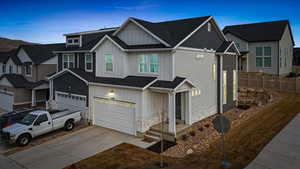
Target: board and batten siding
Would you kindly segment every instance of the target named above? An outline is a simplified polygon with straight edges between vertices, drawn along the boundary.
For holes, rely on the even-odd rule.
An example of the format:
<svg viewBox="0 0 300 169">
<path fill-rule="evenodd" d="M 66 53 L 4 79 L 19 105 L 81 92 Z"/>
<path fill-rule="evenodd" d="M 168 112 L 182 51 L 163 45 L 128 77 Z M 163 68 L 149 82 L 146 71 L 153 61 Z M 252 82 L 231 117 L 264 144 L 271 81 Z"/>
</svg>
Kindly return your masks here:
<svg viewBox="0 0 300 169">
<path fill-rule="evenodd" d="M 153 36 L 146 32 L 135 24 L 131 22 L 130 22 L 117 34 L 117 38 L 118 37 L 127 44 L 130 45 L 135 45 L 152 44 L 159 44 L 160 42 L 153 37 Z"/>
<path fill-rule="evenodd" d="M 193 83 L 201 92 L 201 94 L 197 96 L 192 96 L 192 102 L 191 106 L 192 112 L 192 123 L 200 120 L 216 113 L 217 113 L 217 79 L 213 80 L 213 64 L 217 65 L 217 56 L 213 53 L 201 52 L 185 50 L 178 50 L 174 53 L 175 75 L 178 76 L 185 77 Z M 203 54 L 204 58 L 196 58 L 197 54 Z"/>
<path fill-rule="evenodd" d="M 204 48 L 217 50 L 221 45 L 223 43 L 224 39 L 221 35 L 221 33 L 220 31 L 212 21 L 208 22 L 211 24 L 211 30 L 209 33 L 208 28 L 208 23 L 207 23 L 204 25 L 180 46 L 193 48 L 204 49 Z"/>
<path fill-rule="evenodd" d="M 278 51 L 279 51 L 278 47 L 278 43 L 277 41 L 274 41 L 270 42 L 257 42 L 249 43 L 249 49 L 250 53 L 248 55 L 249 59 L 248 57 L 249 72 L 263 72 L 269 74 L 277 74 L 278 76 Z M 271 65 L 273 65 L 269 68 L 259 67 L 256 66 L 256 47 L 271 47 L 271 53 L 272 61 Z"/>
<path fill-rule="evenodd" d="M 284 32 L 284 33 L 281 40 L 279 42 L 279 48 L 281 49 L 281 53 L 279 57 L 283 58 L 282 59 L 282 64 L 281 68 L 279 63 L 279 74 L 281 75 L 285 75 L 291 72 L 292 72 L 293 53 L 293 44 L 290 30 L 289 29 L 287 25 Z M 286 58 L 286 63 L 287 63 L 285 67 L 285 56 Z M 285 50 L 287 50 L 287 53 L 285 53 Z"/>
<path fill-rule="evenodd" d="M 136 53 L 129 53 L 128 56 L 128 67 L 127 65 L 128 70 L 126 71 L 129 75 L 144 76 L 152 76 L 156 77 L 160 80 L 173 80 L 172 69 L 173 69 L 172 60 L 173 59 L 172 56 L 171 52 L 138 52 Z M 142 55 L 147 55 L 149 54 L 157 54 L 159 59 L 159 71 L 158 73 L 154 73 L 146 72 L 148 73 L 139 72 L 139 57 Z"/>
</svg>

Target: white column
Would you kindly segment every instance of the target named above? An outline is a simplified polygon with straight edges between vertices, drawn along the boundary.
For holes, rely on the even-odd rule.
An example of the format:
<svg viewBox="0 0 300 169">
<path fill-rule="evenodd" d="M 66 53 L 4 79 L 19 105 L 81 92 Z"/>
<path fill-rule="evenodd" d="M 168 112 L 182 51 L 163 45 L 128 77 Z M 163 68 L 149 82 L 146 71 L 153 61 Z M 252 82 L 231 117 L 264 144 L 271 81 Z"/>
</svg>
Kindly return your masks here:
<svg viewBox="0 0 300 169">
<path fill-rule="evenodd" d="M 220 106 L 219 104 L 220 108 L 220 113 L 223 113 L 223 55 L 220 55 L 220 73 L 219 71 L 220 75 L 220 87 L 219 85 L 220 89 Z"/>
<path fill-rule="evenodd" d="M 30 105 L 35 106 L 36 106 L 36 92 L 33 88 L 32 91 L 32 104 Z"/>
<path fill-rule="evenodd" d="M 192 105 L 191 107 L 192 103 L 191 105 L 192 99 L 191 94 L 191 90 L 187 91 L 189 92 L 186 92 L 187 97 L 186 98 L 187 102 L 186 106 L 187 104 L 186 119 L 186 124 L 191 125 L 192 123 L 191 116 L 192 118 L 192 111 L 191 109 Z"/>
<path fill-rule="evenodd" d="M 53 80 L 50 80 L 49 83 L 49 93 L 50 91 L 49 96 L 50 96 L 49 100 L 52 101 L 53 99 Z"/>
<path fill-rule="evenodd" d="M 246 54 L 246 72 L 249 72 L 249 54 Z"/>
<path fill-rule="evenodd" d="M 175 93 L 169 93 L 168 96 L 168 115 L 169 129 L 168 129 L 170 133 L 174 133 L 175 136 L 176 134 L 176 122 L 175 107 Z"/>
</svg>

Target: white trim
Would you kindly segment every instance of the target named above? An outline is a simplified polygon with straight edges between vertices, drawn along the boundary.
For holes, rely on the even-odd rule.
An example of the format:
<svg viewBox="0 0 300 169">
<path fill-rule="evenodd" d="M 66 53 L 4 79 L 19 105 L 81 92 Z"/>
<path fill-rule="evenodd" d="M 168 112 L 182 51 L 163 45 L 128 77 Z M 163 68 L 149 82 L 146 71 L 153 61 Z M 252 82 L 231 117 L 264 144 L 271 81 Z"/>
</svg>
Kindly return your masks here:
<svg viewBox="0 0 300 169">
<path fill-rule="evenodd" d="M 191 51 L 204 52 L 208 52 L 212 53 L 217 52 L 215 50 L 211 49 L 200 49 L 196 48 L 184 47 L 179 47 L 176 49 L 187 50 Z"/>
<path fill-rule="evenodd" d="M 123 51 L 128 52 L 135 52 L 150 51 L 170 51 L 174 49 L 172 48 L 152 48 L 150 49 L 126 49 Z"/>
<path fill-rule="evenodd" d="M 49 77 L 48 76 L 48 80 L 54 79 L 61 74 L 66 73 L 64 72 L 68 72 L 72 74 L 77 77 L 83 81 L 87 84 L 88 84 L 88 81 L 87 81 L 75 73 L 68 69 L 63 69 L 63 70 Z"/>
<path fill-rule="evenodd" d="M 177 87 L 173 89 L 175 91 L 186 82 L 190 84 L 191 86 L 195 87 L 195 85 L 191 82 L 188 80 L 186 79 L 180 83 Z"/>
<path fill-rule="evenodd" d="M 213 16 L 212 17 L 212 18 L 215 23 L 215 24 L 217 27 L 219 31 L 219 34 L 220 32 L 225 41 L 228 41 L 227 38 L 223 32 L 222 29 L 221 30 L 217 22 Z"/>
<path fill-rule="evenodd" d="M 83 35 L 97 33 L 110 31 L 117 30 L 117 28 L 111 28 L 102 30 L 101 29 L 99 30 L 88 31 L 80 32 L 65 34 L 62 35 L 64 36 L 68 36 L 79 35 Z"/>
<path fill-rule="evenodd" d="M 123 51 L 125 50 L 118 44 L 114 41 L 107 35 L 105 35 L 91 50 L 88 52 L 94 52 L 98 46 L 100 46 L 105 39 L 107 38 L 113 43 L 117 46 Z"/>
<path fill-rule="evenodd" d="M 118 27 L 120 28 L 116 30 L 113 34 L 113 36 L 115 36 L 126 26 L 129 21 L 133 22 L 135 24 L 141 28 L 156 39 L 165 45 L 169 47 L 171 46 L 166 42 L 160 38 L 144 27 L 132 18 L 128 18 L 121 26 L 122 27 Z"/>
<path fill-rule="evenodd" d="M 99 86 L 110 87 L 121 88 L 134 89 L 139 90 L 143 90 L 143 88 L 133 87 L 120 85 L 116 85 L 108 84 L 100 83 L 90 82 L 89 85 Z"/>
<path fill-rule="evenodd" d="M 179 46 L 189 38 L 203 26 L 213 18 L 211 15 L 209 18 L 200 25 L 193 31 L 187 36 L 177 44 L 174 48 L 175 49 Z"/>
<path fill-rule="evenodd" d="M 143 90 L 147 89 L 149 87 L 157 81 L 158 79 L 157 78 L 151 82 L 143 88 Z"/>
<path fill-rule="evenodd" d="M 63 92 L 59 91 L 55 91 L 55 95 L 58 94 L 68 95 L 71 94 L 71 95 L 80 97 L 87 98 L 85 95 L 81 95 L 70 93 Z"/>
<path fill-rule="evenodd" d="M 231 43 L 224 52 L 225 53 L 231 54 L 232 52 L 227 52 L 230 48 L 233 44 L 235 48 L 238 53 L 239 56 L 240 54 L 240 53 L 235 43 L 232 41 Z M 233 53 L 233 54 L 234 54 L 235 53 Z"/>
<path fill-rule="evenodd" d="M 53 51 L 51 52 L 55 54 L 60 53 L 76 53 L 74 52 L 78 53 L 82 53 L 91 52 L 88 50 L 82 50 L 80 51 Z"/>
<path fill-rule="evenodd" d="M 76 54 L 74 53 L 66 53 L 62 54 L 62 69 L 67 69 L 69 69 L 70 67 L 70 63 L 74 62 L 73 63 L 73 67 L 72 68 L 76 68 L 77 67 L 76 62 Z M 64 65 L 65 62 L 64 59 L 65 56 L 67 56 L 67 60 L 66 64 L 67 62 L 67 67 L 65 68 Z M 74 59 L 70 60 L 70 56 L 74 57 L 72 58 Z"/>
<path fill-rule="evenodd" d="M 85 59 L 84 57 L 85 62 L 84 66 L 85 65 L 85 71 L 88 72 L 93 72 L 94 69 L 93 64 L 93 53 L 85 53 L 84 55 Z M 87 65 L 86 64 L 87 64 L 86 60 L 86 56 L 89 55 L 91 56 L 91 69 L 87 69 Z"/>
</svg>

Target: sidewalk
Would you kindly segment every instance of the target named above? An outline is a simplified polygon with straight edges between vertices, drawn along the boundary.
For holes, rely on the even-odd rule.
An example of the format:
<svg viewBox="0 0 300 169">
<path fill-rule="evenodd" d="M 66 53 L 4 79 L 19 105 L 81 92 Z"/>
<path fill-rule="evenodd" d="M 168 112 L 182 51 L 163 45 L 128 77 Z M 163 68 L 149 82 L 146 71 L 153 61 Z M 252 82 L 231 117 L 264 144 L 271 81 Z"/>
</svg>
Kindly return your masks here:
<svg viewBox="0 0 300 169">
<path fill-rule="evenodd" d="M 276 137 L 271 141 L 247 167 L 246 169 L 299 169 L 300 167 L 300 114 L 298 114 Z"/>
<path fill-rule="evenodd" d="M 18 164 L 14 161 L 2 155 L 0 155 L 0 169 L 27 169 L 27 168 L 22 166 L 19 164 Z"/>
</svg>

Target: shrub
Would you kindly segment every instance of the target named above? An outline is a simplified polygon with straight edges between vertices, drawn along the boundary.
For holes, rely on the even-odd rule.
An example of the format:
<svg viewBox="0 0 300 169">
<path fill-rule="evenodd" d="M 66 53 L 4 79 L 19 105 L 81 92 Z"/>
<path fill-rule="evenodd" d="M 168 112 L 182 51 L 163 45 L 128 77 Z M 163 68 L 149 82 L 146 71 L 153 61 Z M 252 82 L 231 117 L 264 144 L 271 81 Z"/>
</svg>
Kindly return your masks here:
<svg viewBox="0 0 300 169">
<path fill-rule="evenodd" d="M 200 131 L 203 131 L 203 127 L 201 127 L 197 129 Z"/>
<path fill-rule="evenodd" d="M 195 131 L 191 131 L 188 133 L 192 136 L 195 136 L 196 135 Z"/>
<path fill-rule="evenodd" d="M 181 137 L 183 141 L 186 141 L 188 138 L 188 136 L 186 135 L 182 135 Z"/>
</svg>

